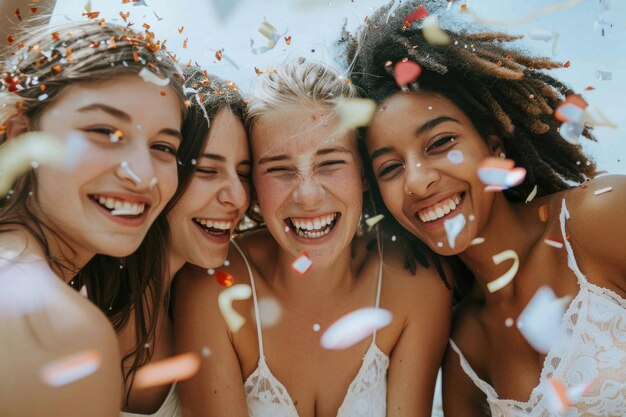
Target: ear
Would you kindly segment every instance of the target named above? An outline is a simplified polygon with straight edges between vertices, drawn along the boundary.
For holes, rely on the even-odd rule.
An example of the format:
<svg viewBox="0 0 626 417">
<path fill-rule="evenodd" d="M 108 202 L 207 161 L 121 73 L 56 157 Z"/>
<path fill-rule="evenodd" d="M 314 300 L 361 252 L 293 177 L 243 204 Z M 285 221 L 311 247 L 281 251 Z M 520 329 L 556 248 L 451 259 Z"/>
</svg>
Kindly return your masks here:
<svg viewBox="0 0 626 417">
<path fill-rule="evenodd" d="M 492 155 L 496 155 L 496 156 L 502 152 L 505 152 L 502 139 L 496 134 L 489 134 L 487 137 L 487 143 L 489 148 Z"/>
<path fill-rule="evenodd" d="M 29 131 L 29 119 L 22 113 L 11 117 L 7 121 L 5 126 L 6 128 L 6 136 L 8 140 L 14 139 L 16 137 Z"/>
</svg>

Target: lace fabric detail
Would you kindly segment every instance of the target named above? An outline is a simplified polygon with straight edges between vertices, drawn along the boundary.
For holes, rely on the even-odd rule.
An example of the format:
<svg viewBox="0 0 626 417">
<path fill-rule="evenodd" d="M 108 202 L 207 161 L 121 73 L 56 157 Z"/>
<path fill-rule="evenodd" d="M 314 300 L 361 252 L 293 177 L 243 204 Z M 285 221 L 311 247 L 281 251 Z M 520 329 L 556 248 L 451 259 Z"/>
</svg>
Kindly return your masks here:
<svg viewBox="0 0 626 417">
<path fill-rule="evenodd" d="M 267 417 L 271 416 L 282 417 L 298 417 L 297 411 L 293 402 L 285 387 L 271 372 L 264 358 L 260 358 L 258 365 L 254 372 L 249 376 L 244 385 L 248 407 L 249 417 Z"/>
<path fill-rule="evenodd" d="M 563 318 L 562 327 L 565 336 L 553 346 L 546 356 L 538 385 L 533 390 L 528 401 L 524 402 L 507 399 L 500 399 L 492 386 L 478 377 L 454 342 L 450 340 L 451 347 L 459 354 L 462 367 L 478 388 L 486 394 L 492 417 L 549 417 L 554 416 L 545 392 L 547 378 L 554 377 L 563 382 L 566 388 L 589 383 L 585 392 L 562 413 L 559 417 L 593 417 L 598 416 L 621 417 L 626 416 L 626 300 L 611 290 L 597 286 L 587 281 L 578 268 L 570 246 L 568 244 L 568 262 L 578 279 L 580 287 L 579 292 L 570 304 Z M 563 233 L 564 229 L 565 216 L 569 217 L 564 202 L 561 219 Z"/>
</svg>

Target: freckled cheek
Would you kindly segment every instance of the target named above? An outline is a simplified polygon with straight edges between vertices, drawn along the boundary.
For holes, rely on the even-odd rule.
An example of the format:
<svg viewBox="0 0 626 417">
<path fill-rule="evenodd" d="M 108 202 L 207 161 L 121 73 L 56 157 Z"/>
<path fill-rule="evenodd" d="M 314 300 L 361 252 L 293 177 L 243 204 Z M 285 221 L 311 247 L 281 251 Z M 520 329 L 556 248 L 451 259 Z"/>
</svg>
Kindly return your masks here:
<svg viewBox="0 0 626 417">
<path fill-rule="evenodd" d="M 257 198 L 262 209 L 269 212 L 281 205 L 287 198 L 293 186 L 288 182 L 270 178 L 255 178 L 254 182 Z"/>
<path fill-rule="evenodd" d="M 178 175 L 176 163 L 177 162 L 173 161 L 168 163 L 158 162 L 154 164 L 155 167 L 154 174 L 157 179 L 159 188 L 162 199 L 166 202 L 170 200 L 175 193 L 178 186 Z M 150 181 L 153 179 L 149 178 L 145 181 Z"/>
</svg>

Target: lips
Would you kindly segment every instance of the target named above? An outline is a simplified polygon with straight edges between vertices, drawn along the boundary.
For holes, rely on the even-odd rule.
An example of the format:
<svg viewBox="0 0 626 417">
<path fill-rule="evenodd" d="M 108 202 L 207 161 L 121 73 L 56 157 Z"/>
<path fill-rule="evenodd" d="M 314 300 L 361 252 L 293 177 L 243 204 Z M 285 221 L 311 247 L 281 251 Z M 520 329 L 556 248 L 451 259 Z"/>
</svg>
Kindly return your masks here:
<svg viewBox="0 0 626 417">
<path fill-rule="evenodd" d="M 416 213 L 416 217 L 417 217 L 424 223 L 432 222 L 440 219 L 452 212 L 456 210 L 462 199 L 462 192 L 455 195 L 444 199 L 428 207 L 421 209 Z"/>
<path fill-rule="evenodd" d="M 289 217 L 286 221 L 293 231 L 300 237 L 306 239 L 317 239 L 326 236 L 335 226 L 340 214 L 335 212 L 313 217 Z"/>
<path fill-rule="evenodd" d="M 139 196 L 128 196 L 117 193 L 103 193 L 87 195 L 89 199 L 97 207 L 99 212 L 104 213 L 106 217 L 121 225 L 133 227 L 140 226 L 147 220 L 149 210 L 151 206 L 147 198 Z"/>
<path fill-rule="evenodd" d="M 203 218 L 194 218 L 193 221 L 208 233 L 213 235 L 220 236 L 227 234 L 229 234 L 232 228 L 233 222 L 224 220 L 215 220 Z"/>
</svg>

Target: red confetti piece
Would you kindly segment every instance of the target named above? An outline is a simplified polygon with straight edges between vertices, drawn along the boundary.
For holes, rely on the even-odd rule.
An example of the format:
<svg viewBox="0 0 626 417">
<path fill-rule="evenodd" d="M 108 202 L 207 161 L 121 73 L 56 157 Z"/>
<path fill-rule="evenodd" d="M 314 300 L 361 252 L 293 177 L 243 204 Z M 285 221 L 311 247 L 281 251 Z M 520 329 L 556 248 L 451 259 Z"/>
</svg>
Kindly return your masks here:
<svg viewBox="0 0 626 417">
<path fill-rule="evenodd" d="M 256 67 L 254 68 L 255 70 L 255 72 L 257 75 L 261 75 L 263 72 Z"/>
<path fill-rule="evenodd" d="M 153 362 L 139 369 L 136 374 L 134 384 L 139 389 L 163 385 L 170 383 L 187 379 L 193 376 L 198 370 L 200 366 L 200 358 L 198 354 L 194 352 L 183 353 L 163 360 Z"/>
<path fill-rule="evenodd" d="M 52 70 L 56 72 L 60 72 L 62 69 L 63 68 L 59 65 L 56 65 L 52 67 Z"/>
<path fill-rule="evenodd" d="M 221 61 L 222 57 L 222 50 L 218 50 L 215 54 L 215 58 L 219 61 Z"/>
<path fill-rule="evenodd" d="M 592 86 L 588 86 L 583 90 L 587 91 L 591 91 L 596 89 Z"/>
<path fill-rule="evenodd" d="M 32 14 L 33 14 L 37 13 L 38 9 L 37 7 L 30 7 L 29 9 L 31 13 Z"/>
<path fill-rule="evenodd" d="M 414 22 L 424 18 L 428 16 L 429 14 L 427 10 L 424 5 L 421 5 L 420 7 L 410 14 L 404 18 L 406 25 L 409 25 Z"/>
<path fill-rule="evenodd" d="M 18 8 L 14 11 L 13 15 L 20 21 L 22 21 L 22 18 L 21 13 L 19 8 Z"/>
<path fill-rule="evenodd" d="M 161 91 L 160 94 L 161 96 L 165 96 L 166 94 L 166 92 L 165 91 Z"/>
<path fill-rule="evenodd" d="M 285 41 L 287 45 L 290 45 L 291 43 L 292 38 L 290 34 L 289 36 L 285 36 Z"/>
<path fill-rule="evenodd" d="M 60 39 L 59 33 L 57 32 L 53 32 L 51 35 L 53 41 L 59 41 Z"/>
<path fill-rule="evenodd" d="M 312 266 L 313 262 L 312 261 L 306 254 L 307 253 L 303 253 L 295 259 L 291 266 L 293 270 L 303 275 L 309 271 Z"/>
<path fill-rule="evenodd" d="M 565 62 L 563 66 L 565 68 L 569 68 L 571 64 L 569 60 Z"/>
<path fill-rule="evenodd" d="M 545 205 L 540 206 L 538 210 L 540 220 L 545 223 L 546 222 L 548 221 L 548 208 L 547 204 L 543 204 Z"/>
<path fill-rule="evenodd" d="M 186 39 L 183 41 L 183 48 L 187 48 L 188 38 L 184 38 Z"/>
<path fill-rule="evenodd" d="M 396 64 L 393 70 L 394 77 L 397 84 L 401 87 L 406 85 L 414 81 L 418 78 L 421 73 L 422 69 L 420 65 L 413 61 L 409 61 L 406 58 Z"/>
<path fill-rule="evenodd" d="M 220 271 L 216 271 L 215 275 L 216 277 L 217 282 L 222 286 L 227 288 L 233 285 L 235 281 L 234 277 L 230 274 L 226 272 Z"/>
<path fill-rule="evenodd" d="M 13 43 L 15 39 L 12 35 L 8 35 L 7 38 L 7 42 L 9 45 Z"/>
<path fill-rule="evenodd" d="M 468 11 L 468 7 L 467 4 L 462 4 L 460 7 L 461 12 L 466 12 Z"/>
</svg>

